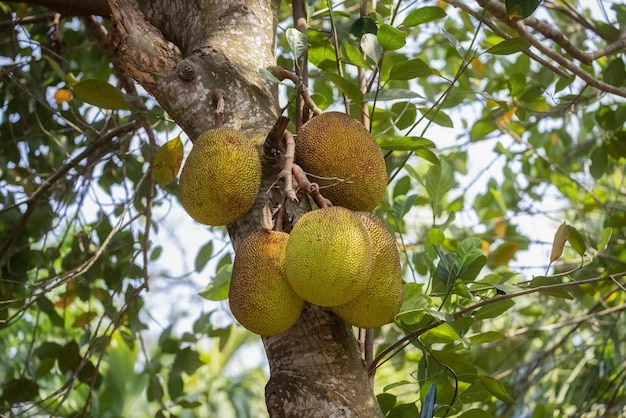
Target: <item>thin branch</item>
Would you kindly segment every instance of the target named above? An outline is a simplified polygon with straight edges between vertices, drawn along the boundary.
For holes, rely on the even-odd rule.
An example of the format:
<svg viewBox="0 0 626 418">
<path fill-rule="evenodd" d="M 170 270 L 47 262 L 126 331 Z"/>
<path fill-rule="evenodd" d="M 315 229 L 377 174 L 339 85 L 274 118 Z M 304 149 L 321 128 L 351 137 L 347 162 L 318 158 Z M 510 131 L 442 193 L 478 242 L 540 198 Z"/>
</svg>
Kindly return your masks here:
<svg viewBox="0 0 626 418">
<path fill-rule="evenodd" d="M 277 78 L 281 81 L 288 79 L 294 83 L 298 87 L 300 96 L 301 96 L 309 110 L 316 115 L 322 114 L 323 112 L 316 104 L 310 96 L 309 90 L 305 83 L 301 82 L 297 74 L 284 68 L 277 66 L 271 66 L 266 69 L 269 71 Z"/>
<path fill-rule="evenodd" d="M 294 163 L 292 165 L 292 169 L 293 175 L 296 180 L 298 184 L 300 189 L 305 191 L 309 195 L 311 196 L 316 203 L 320 208 L 325 208 L 333 206 L 331 201 L 326 198 L 320 193 L 319 189 L 319 185 L 316 183 L 311 183 L 308 179 L 303 169 L 298 165 Z"/>
<path fill-rule="evenodd" d="M 295 141 L 292 133 L 288 131 L 284 131 L 283 135 L 283 139 L 285 143 L 285 152 L 283 166 L 278 179 L 283 181 L 283 190 L 287 198 L 293 204 L 298 204 L 299 202 L 293 187 L 292 180 L 292 169 L 294 160 L 295 148 Z"/>
<path fill-rule="evenodd" d="M 138 125 L 133 121 L 117 127 L 109 131 L 93 142 L 82 152 L 60 168 L 30 195 L 26 201 L 21 203 L 27 203 L 27 209 L 0 248 L 0 260 L 3 259 L 7 252 L 19 235 L 25 226 L 28 220 L 34 211 L 37 202 L 58 180 L 64 176 L 81 161 L 114 138 L 121 135 L 136 129 Z M 4 208 L 2 211 L 7 210 L 11 208 Z"/>
<path fill-rule="evenodd" d="M 604 82 L 594 77 L 579 66 L 566 58 L 561 54 L 551 49 L 544 44 L 525 28 L 524 20 L 514 22 L 507 18 L 505 7 L 501 3 L 496 0 L 477 0 L 478 4 L 499 20 L 514 29 L 521 37 L 525 39 L 534 47 L 542 53 L 562 66 L 583 80 L 590 86 L 602 91 L 624 97 L 626 97 L 626 89 L 619 88 Z"/>
<path fill-rule="evenodd" d="M 608 280 L 615 280 L 626 277 L 626 272 L 606 276 L 555 284 L 535 287 L 518 292 L 501 295 L 479 302 L 456 312 L 452 316 L 454 319 L 471 313 L 481 307 L 505 300 L 514 299 L 518 297 L 555 289 L 561 289 Z M 445 323 L 445 320 L 438 320 L 427 326 L 404 336 L 381 352 L 373 361 L 369 368 L 369 373 L 373 373 L 376 368 L 406 346 L 410 341 L 422 335 L 426 332 L 439 326 Z"/>
<path fill-rule="evenodd" d="M 509 39 L 512 37 L 507 33 L 499 28 L 497 24 L 484 18 L 483 14 L 474 10 L 461 0 L 445 0 L 448 4 L 461 9 L 479 21 L 480 21 L 488 27 L 499 36 L 505 39 Z M 527 49 L 521 53 L 523 53 L 536 62 L 563 78 L 568 78 L 569 74 L 531 51 Z"/>
</svg>

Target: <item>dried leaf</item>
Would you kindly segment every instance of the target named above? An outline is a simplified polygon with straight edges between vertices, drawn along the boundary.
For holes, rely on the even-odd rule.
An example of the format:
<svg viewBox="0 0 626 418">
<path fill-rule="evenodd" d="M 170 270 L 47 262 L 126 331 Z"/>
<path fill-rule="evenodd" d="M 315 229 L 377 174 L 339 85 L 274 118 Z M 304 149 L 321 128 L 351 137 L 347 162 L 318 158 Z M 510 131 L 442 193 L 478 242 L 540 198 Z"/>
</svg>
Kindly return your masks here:
<svg viewBox="0 0 626 418">
<path fill-rule="evenodd" d="M 552 263 L 562 255 L 565 243 L 566 243 L 569 237 L 569 229 L 566 223 L 564 221 L 559 227 L 556 232 L 554 238 L 549 262 Z"/>
<path fill-rule="evenodd" d="M 179 135 L 177 137 L 163 144 L 157 151 L 154 158 L 152 169 L 152 176 L 159 185 L 163 187 L 175 180 L 181 165 L 183 156 L 183 145 Z"/>
</svg>

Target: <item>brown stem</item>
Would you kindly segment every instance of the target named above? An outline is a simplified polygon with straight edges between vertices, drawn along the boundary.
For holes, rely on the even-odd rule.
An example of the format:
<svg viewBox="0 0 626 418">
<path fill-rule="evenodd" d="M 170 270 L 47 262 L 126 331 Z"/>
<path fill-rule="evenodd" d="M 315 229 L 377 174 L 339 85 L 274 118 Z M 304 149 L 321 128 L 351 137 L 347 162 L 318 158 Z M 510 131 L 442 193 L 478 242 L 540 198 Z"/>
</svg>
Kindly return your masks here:
<svg viewBox="0 0 626 418">
<path fill-rule="evenodd" d="M 298 75 L 293 72 L 281 67 L 277 66 L 271 66 L 266 69 L 271 72 L 275 77 L 281 81 L 288 79 L 298 86 L 299 84 L 299 93 L 307 108 L 316 115 L 322 114 L 323 112 L 316 104 L 310 96 L 309 90 L 306 84 L 300 82 Z"/>
<path fill-rule="evenodd" d="M 289 123 L 290 119 L 281 115 L 276 121 L 274 125 L 267 135 L 263 145 L 263 153 L 265 157 L 272 161 L 277 160 L 282 156 L 283 134 Z"/>
<path fill-rule="evenodd" d="M 327 208 L 333 206 L 332 202 L 321 194 L 319 190 L 319 185 L 316 183 L 311 183 L 307 177 L 305 172 L 300 166 L 294 163 L 292 166 L 292 172 L 295 179 L 298 184 L 300 189 L 305 191 L 309 195 L 311 196 L 316 203 L 320 208 Z"/>
<path fill-rule="evenodd" d="M 299 202 L 292 184 L 292 168 L 294 160 L 295 148 L 295 141 L 292 133 L 288 131 L 284 131 L 283 138 L 285 145 L 285 152 L 283 166 L 278 179 L 283 181 L 284 187 L 283 189 L 286 196 L 290 202 L 297 205 Z"/>
</svg>

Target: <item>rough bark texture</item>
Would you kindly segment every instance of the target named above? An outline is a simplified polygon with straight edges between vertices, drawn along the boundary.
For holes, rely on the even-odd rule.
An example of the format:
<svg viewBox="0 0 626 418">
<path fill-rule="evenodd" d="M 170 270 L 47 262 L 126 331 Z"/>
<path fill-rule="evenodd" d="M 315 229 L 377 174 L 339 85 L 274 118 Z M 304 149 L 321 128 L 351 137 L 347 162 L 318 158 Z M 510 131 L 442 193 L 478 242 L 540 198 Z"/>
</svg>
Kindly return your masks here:
<svg viewBox="0 0 626 418">
<path fill-rule="evenodd" d="M 31 2 L 67 13 L 99 14 L 112 20 L 108 37 L 120 68 L 145 88 L 193 140 L 201 133 L 214 126 L 212 92 L 216 89 L 224 89 L 226 106 L 224 125 L 251 134 L 267 134 L 279 115 L 276 89 L 261 77 L 258 70 L 273 65 L 279 0 L 197 0 L 193 1 L 149 0 L 118 0 L 83 2 L 72 0 L 35 0 Z M 331 312 L 317 307 L 307 306 L 300 320 L 292 329 L 281 335 L 264 339 L 272 375 L 266 387 L 267 407 L 272 417 L 382 417 L 375 398 L 351 328 Z M 268 191 L 277 178 L 280 168 L 280 160 L 267 160 L 264 165 L 264 178 L 257 202 L 247 215 L 228 227 L 234 249 L 250 233 L 261 228 L 267 208 L 277 204 Z M 289 207 L 292 216 L 303 209 Z"/>
<path fill-rule="evenodd" d="M 272 417 L 324 418 L 333 417 L 361 417 L 374 418 L 383 416 L 375 398 L 351 327 L 327 309 L 307 305 L 297 324 L 285 333 L 278 336 L 264 338 L 264 343 L 268 357 L 272 377 L 266 386 L 266 404 Z"/>
</svg>

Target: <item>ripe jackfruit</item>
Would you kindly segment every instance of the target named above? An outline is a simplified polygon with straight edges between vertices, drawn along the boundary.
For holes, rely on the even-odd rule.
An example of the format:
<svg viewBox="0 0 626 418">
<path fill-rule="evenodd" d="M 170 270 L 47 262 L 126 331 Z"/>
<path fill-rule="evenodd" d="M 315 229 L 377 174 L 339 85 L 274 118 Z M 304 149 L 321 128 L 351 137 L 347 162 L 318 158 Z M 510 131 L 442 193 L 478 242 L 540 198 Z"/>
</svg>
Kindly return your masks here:
<svg viewBox="0 0 626 418">
<path fill-rule="evenodd" d="M 311 181 L 316 182 L 320 185 L 322 194 L 335 205 L 358 211 L 366 211 L 373 210 L 381 200 L 387 185 L 387 173 L 384 158 L 381 150 L 373 138 L 360 122 L 346 114 L 338 112 L 326 112 L 312 119 L 302 126 L 296 138 L 295 160 L 311 177 Z"/>
<path fill-rule="evenodd" d="M 230 224 L 243 215 L 252 207 L 260 187 L 261 179 L 261 163 L 258 152 L 253 143 L 241 133 L 232 129 L 220 128 L 207 131 L 198 137 L 185 163 L 180 176 L 179 198 L 184 208 L 192 218 L 201 223 L 214 226 Z"/>
<path fill-rule="evenodd" d="M 249 330 L 260 335 L 267 336 L 279 334 L 289 329 L 297 321 L 303 308 L 304 301 L 295 293 L 286 280 L 284 267 L 285 249 L 289 234 L 274 231 L 268 232 L 258 231 L 248 236 L 240 245 L 235 257 L 229 291 L 229 302 L 232 313 L 240 324 Z"/>
<path fill-rule="evenodd" d="M 289 236 L 286 249 L 285 262 L 287 280 L 298 295 L 307 301 L 317 305 L 326 307 L 341 305 L 353 299 L 365 289 L 372 273 L 374 248 L 367 230 L 355 213 L 345 208 L 335 206 L 309 212 L 303 215 L 294 226 Z"/>
<path fill-rule="evenodd" d="M 380 219 L 368 213 L 360 213 L 359 217 L 368 230 L 374 246 L 374 264 L 372 276 L 365 290 L 353 300 L 345 304 L 331 308 L 336 314 L 350 324 L 363 328 L 376 328 L 392 321 L 400 309 L 403 299 L 403 283 L 398 250 L 394 239 L 385 225 Z"/>
</svg>

